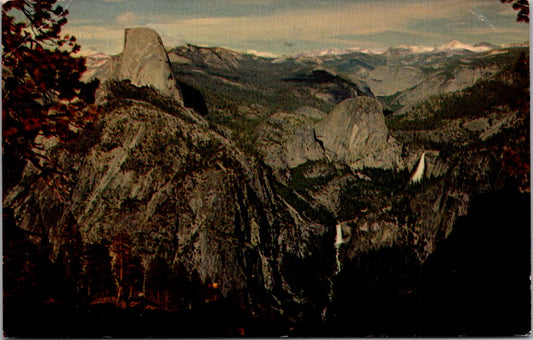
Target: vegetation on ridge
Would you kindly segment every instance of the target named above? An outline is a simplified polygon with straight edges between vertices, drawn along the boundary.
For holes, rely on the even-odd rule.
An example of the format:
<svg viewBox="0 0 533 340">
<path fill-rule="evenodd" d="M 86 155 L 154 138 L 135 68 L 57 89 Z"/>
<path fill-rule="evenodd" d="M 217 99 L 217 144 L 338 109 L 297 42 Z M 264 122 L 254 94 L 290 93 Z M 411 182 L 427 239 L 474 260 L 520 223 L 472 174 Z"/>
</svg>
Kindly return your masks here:
<svg viewBox="0 0 533 340">
<path fill-rule="evenodd" d="M 505 108 L 509 111 L 526 108 L 529 102 L 529 76 L 527 66 L 523 66 L 527 61 L 528 56 L 522 53 L 517 58 L 512 69 L 503 71 L 491 79 L 478 82 L 473 86 L 458 92 L 447 93 L 431 97 L 413 107 L 410 113 L 405 116 L 390 116 L 386 117 L 388 129 L 395 130 L 431 130 L 439 127 L 448 120 L 460 118 L 470 119 L 480 117 L 497 108 Z"/>
</svg>

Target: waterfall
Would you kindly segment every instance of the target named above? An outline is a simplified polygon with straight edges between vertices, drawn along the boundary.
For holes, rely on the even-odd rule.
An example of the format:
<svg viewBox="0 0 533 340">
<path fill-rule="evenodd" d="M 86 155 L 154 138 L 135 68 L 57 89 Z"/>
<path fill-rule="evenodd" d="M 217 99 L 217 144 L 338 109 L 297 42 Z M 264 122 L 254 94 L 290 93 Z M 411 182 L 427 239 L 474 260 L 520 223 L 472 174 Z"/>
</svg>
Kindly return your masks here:
<svg viewBox="0 0 533 340">
<path fill-rule="evenodd" d="M 340 254 L 340 246 L 343 244 L 342 225 L 337 223 L 336 228 L 336 235 L 334 244 L 336 255 L 335 253 L 336 264 L 336 268 L 334 273 L 334 277 L 339 274 L 341 270 L 341 263 L 339 258 Z M 334 290 L 333 283 L 333 278 L 329 279 L 330 286 L 330 290 L 328 295 L 329 303 L 332 303 L 333 299 L 333 293 L 334 295 L 333 288 Z M 328 306 L 326 305 L 322 311 L 321 315 L 324 322 L 327 318 L 327 314 Z"/>
<path fill-rule="evenodd" d="M 343 243 L 342 229 L 342 225 L 341 224 L 337 224 L 336 226 L 336 230 L 335 247 L 339 248 L 338 247 Z"/>
<path fill-rule="evenodd" d="M 425 156 L 426 152 L 423 152 L 420 159 L 416 169 L 414 173 L 411 178 L 410 182 L 411 184 L 415 184 L 421 182 L 423 178 L 425 170 Z"/>
<path fill-rule="evenodd" d="M 336 236 L 334 246 L 335 246 L 336 254 L 336 267 L 335 276 L 339 273 L 341 269 L 341 265 L 339 257 L 340 253 L 340 247 L 343 243 L 342 230 L 342 225 L 337 223 L 336 228 Z"/>
</svg>

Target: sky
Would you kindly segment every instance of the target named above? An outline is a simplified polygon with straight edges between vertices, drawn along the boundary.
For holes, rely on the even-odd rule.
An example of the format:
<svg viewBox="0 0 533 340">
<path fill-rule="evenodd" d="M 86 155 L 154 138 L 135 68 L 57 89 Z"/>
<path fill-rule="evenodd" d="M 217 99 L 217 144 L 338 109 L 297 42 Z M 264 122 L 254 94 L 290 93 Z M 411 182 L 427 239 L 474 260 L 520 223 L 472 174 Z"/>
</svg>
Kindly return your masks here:
<svg viewBox="0 0 533 340">
<path fill-rule="evenodd" d="M 259 54 L 281 56 L 322 49 L 359 47 L 380 50 L 399 45 L 439 46 L 455 40 L 471 44 L 486 42 L 497 44 L 519 43 L 529 41 L 529 24 L 516 22 L 516 13 L 509 4 L 503 4 L 498 0 L 60 0 L 60 4 L 69 9 L 68 23 L 65 27 L 65 32 L 76 36 L 85 53 L 92 51 L 114 54 L 120 53 L 123 45 L 124 29 L 130 27 L 149 27 L 155 29 L 161 36 L 166 47 L 170 48 L 187 43 L 196 45 L 224 47 L 241 52 L 255 52 Z"/>
</svg>

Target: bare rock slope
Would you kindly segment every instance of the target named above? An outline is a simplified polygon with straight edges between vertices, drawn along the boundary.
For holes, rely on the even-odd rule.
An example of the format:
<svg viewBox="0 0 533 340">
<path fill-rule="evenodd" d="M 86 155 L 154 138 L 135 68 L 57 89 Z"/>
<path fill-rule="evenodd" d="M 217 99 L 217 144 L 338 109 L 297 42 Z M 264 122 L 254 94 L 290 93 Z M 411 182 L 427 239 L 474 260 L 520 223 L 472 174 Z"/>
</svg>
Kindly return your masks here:
<svg viewBox="0 0 533 340">
<path fill-rule="evenodd" d="M 320 142 L 316 137 L 313 125 L 313 120 L 300 115 L 284 113 L 276 113 L 268 118 L 259 128 L 259 134 L 257 144 L 266 164 L 275 169 L 280 168 L 293 168 L 310 161 L 315 161 L 325 158 L 324 150 Z"/>
<path fill-rule="evenodd" d="M 18 226 L 29 233 L 45 233 L 52 249 L 51 257 L 56 261 L 70 252 L 72 244 L 81 249 L 93 246 L 106 247 L 124 238 L 139 266 L 136 270 L 148 275 L 157 263 L 164 262 L 170 276 L 199 277 L 198 289 L 207 289 L 208 284 L 216 282 L 220 293 L 226 296 L 244 292 L 247 301 L 267 295 L 275 298 L 262 301 L 275 309 L 285 309 L 288 303 L 326 303 L 328 291 L 324 290 L 318 300 L 312 286 L 323 286 L 333 269 L 333 256 L 322 257 L 328 250 L 333 251 L 332 226 L 321 225 L 305 218 L 276 194 L 266 174 L 253 162 L 246 159 L 232 143 L 208 128 L 189 121 L 186 114 L 171 115 L 145 102 L 127 100 L 106 113 L 93 137 L 84 141 L 82 149 L 58 144 L 51 147 L 50 155 L 62 168 L 71 170 L 72 185 L 68 196 L 59 199 L 52 188 L 40 182 L 29 191 L 24 190 L 35 174 L 35 168 L 27 166 L 23 181 L 8 194 L 5 206 L 13 209 Z M 322 262 L 310 280 L 303 282 L 297 278 L 300 263 Z M 146 284 L 139 292 L 134 289 L 124 299 L 130 299 L 141 293 L 145 296 L 155 295 L 156 288 Z M 324 261 L 332 269 L 324 271 Z"/>
<path fill-rule="evenodd" d="M 385 121 L 381 105 L 378 100 L 370 97 L 359 97 L 355 99 L 348 99 L 336 106 L 327 118 L 317 123 L 316 128 L 317 138 L 322 141 L 330 158 L 344 162 L 354 168 L 371 167 L 388 169 L 402 166 L 401 155 L 401 146 L 389 133 Z"/>
<path fill-rule="evenodd" d="M 113 56 L 111 60 L 100 70 L 94 76 L 102 81 L 111 80 L 130 80 L 133 85 L 140 86 L 151 86 L 158 90 L 162 95 L 176 99 L 178 102 L 183 103 L 182 95 L 179 88 L 176 84 L 176 80 L 171 68 L 170 62 L 160 37 L 154 30 L 147 28 L 133 28 L 125 30 L 125 39 L 123 52 L 117 56 Z"/>
</svg>

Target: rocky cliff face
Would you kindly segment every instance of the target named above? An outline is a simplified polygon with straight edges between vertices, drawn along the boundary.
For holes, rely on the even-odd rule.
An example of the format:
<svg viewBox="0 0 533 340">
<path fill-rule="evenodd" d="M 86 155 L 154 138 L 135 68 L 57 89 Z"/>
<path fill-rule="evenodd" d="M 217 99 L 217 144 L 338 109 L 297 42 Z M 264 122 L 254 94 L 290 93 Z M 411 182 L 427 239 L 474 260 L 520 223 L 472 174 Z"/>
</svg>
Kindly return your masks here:
<svg viewBox="0 0 533 340">
<path fill-rule="evenodd" d="M 24 190 L 27 184 L 23 182 L 8 195 L 4 206 L 12 208 L 19 227 L 31 233 L 42 233 L 52 247 L 52 258 L 57 259 L 70 249 L 66 246 L 78 238 L 82 247 L 113 244 L 125 237 L 145 281 L 157 262 L 162 260 L 168 269 L 167 275 L 197 276 L 204 287 L 215 283 L 223 297 L 242 291 L 253 300 L 258 299 L 272 308 L 285 309 L 289 303 L 307 304 L 327 301 L 327 291 L 314 292 L 311 285 L 327 279 L 323 268 L 309 281 L 301 281 L 295 267 L 311 258 L 316 262 L 333 242 L 331 227 L 309 221 L 276 194 L 266 174 L 252 162 L 246 160 L 233 144 L 206 128 L 188 121 L 185 114 L 171 115 L 147 103 L 122 99 L 116 107 L 109 106 L 95 134 L 79 149 L 61 145 L 51 146 L 50 155 L 63 169 L 71 169 L 72 187 L 69 195 L 58 200 L 51 188 L 42 183 L 35 185 L 28 194 Z M 133 289 L 130 294 L 155 295 L 155 287 L 145 284 L 140 290 Z M 35 170 L 28 166 L 24 178 L 29 182 Z M 320 260 L 327 269 L 327 257 Z M 271 296 L 268 301 L 260 297 Z M 126 299 L 135 297 L 127 294 Z"/>
<path fill-rule="evenodd" d="M 401 146 L 388 132 L 380 103 L 375 99 L 368 97 L 360 97 L 352 100 L 347 100 L 340 104 L 323 120 L 316 125 L 317 138 L 322 141 L 330 157 L 335 160 L 342 161 L 354 168 L 370 167 L 389 168 L 402 167 L 401 154 Z"/>
<path fill-rule="evenodd" d="M 415 86 L 400 94 L 396 100 L 397 103 L 403 107 L 397 114 L 404 114 L 415 104 L 431 96 L 445 93 L 449 93 L 461 90 L 472 86 L 479 81 L 488 79 L 496 74 L 501 68 L 497 65 L 489 67 L 474 67 L 462 66 L 458 67 L 450 74 L 444 72 L 433 75 L 421 81 L 417 82 Z"/>
<path fill-rule="evenodd" d="M 171 69 L 170 62 L 160 37 L 154 30 L 146 28 L 134 28 L 125 30 L 125 38 L 123 51 L 120 55 L 115 56 L 98 71 L 96 72 L 94 76 L 104 82 L 108 80 L 130 80 L 133 85 L 140 86 L 151 86 L 158 90 L 164 96 L 171 97 L 181 103 L 183 103 L 182 95 L 179 88 L 176 83 L 176 79 Z"/>
<path fill-rule="evenodd" d="M 420 69 L 410 66 L 379 66 L 370 71 L 364 69 L 360 72 L 357 75 L 366 82 L 376 96 L 389 96 L 401 91 L 404 91 L 417 85 L 424 80 L 424 74 Z"/>
<path fill-rule="evenodd" d="M 275 169 L 281 169 L 294 168 L 309 161 L 316 161 L 325 158 L 325 152 L 320 140 L 318 140 L 314 129 L 314 120 L 309 118 L 294 114 L 278 113 L 269 117 L 259 128 L 257 146 L 261 153 L 266 164 Z"/>
<path fill-rule="evenodd" d="M 327 287 L 333 267 L 333 226 L 311 220 L 276 193 L 267 171 L 241 153 L 235 144 L 211 130 L 198 114 L 182 105 L 177 94 L 160 40 L 152 30 L 135 29 L 126 31 L 125 51 L 105 66 L 100 74 L 106 85 L 101 119 L 93 129 L 86 131 L 77 145 L 61 145 L 52 140 L 42 140 L 54 162 L 62 169 L 69 169 L 67 191 L 58 197 L 53 188 L 40 181 L 31 185 L 38 171 L 30 165 L 26 168 L 22 182 L 7 194 L 4 205 L 13 211 L 17 227 L 35 236 L 36 244 L 50 244 L 50 260 L 61 264 L 65 257 L 84 255 L 84 249 L 102 248 L 111 257 L 109 265 L 117 277 L 116 287 L 106 287 L 108 297 L 114 290 L 117 303 L 126 304 L 141 296 L 168 308 L 178 309 L 199 303 L 196 299 L 206 293 L 208 299 L 240 296 L 240 304 L 258 313 L 285 313 L 301 319 L 292 306 L 301 306 L 311 318 L 317 318 L 327 302 L 328 289 L 316 287 Z M 181 288 L 171 285 L 181 277 L 195 285 L 194 297 L 171 297 Z M 289 160 L 289 165 L 317 157 L 321 147 L 313 140 L 309 140 L 313 148 Z M 76 290 L 93 298 L 98 284 L 75 282 Z M 304 128 L 295 130 L 294 138 L 308 141 L 313 132 Z M 153 283 L 153 275 L 166 276 L 167 287 Z M 110 81 L 127 77 L 134 84 L 149 86 L 139 88 L 129 83 Z M 78 268 L 75 274 L 82 278 L 88 269 Z M 309 268 L 305 274 L 316 273 L 305 280 L 302 267 Z M 288 148 L 292 150 L 297 142 L 289 141 Z"/>
</svg>

